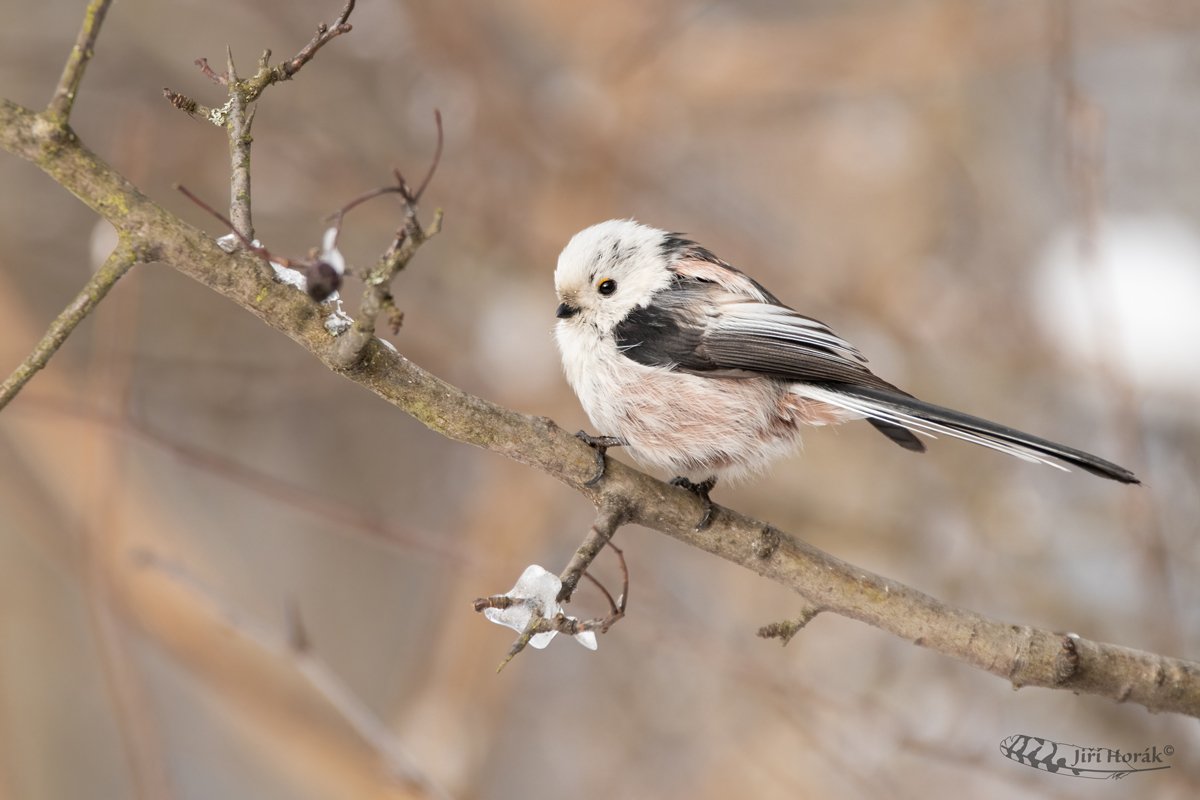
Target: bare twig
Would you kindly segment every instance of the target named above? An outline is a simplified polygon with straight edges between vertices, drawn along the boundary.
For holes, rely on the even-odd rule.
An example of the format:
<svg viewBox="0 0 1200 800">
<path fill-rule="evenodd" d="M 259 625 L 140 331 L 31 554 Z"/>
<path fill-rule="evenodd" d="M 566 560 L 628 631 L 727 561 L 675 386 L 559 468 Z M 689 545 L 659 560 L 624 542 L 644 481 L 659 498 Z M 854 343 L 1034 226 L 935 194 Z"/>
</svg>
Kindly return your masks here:
<svg viewBox="0 0 1200 800">
<path fill-rule="evenodd" d="M 602 536 L 597 535 L 597 527 L 593 526 L 583 549 L 591 549 L 590 542 L 599 540 L 601 549 L 605 543 L 614 550 L 619 562 L 623 579 L 622 591 L 617 601 L 599 581 L 587 572 L 582 573 L 603 593 L 608 602 L 610 611 L 607 616 L 582 621 L 565 615 L 560 608 L 561 592 L 552 602 L 552 608 L 545 607 L 547 600 L 536 592 L 528 596 L 516 595 L 517 591 L 525 588 L 520 580 L 511 593 L 474 600 L 473 607 L 476 612 L 492 609 L 507 609 L 517 605 L 524 606 L 521 612 L 529 614 L 529 621 L 498 668 L 498 673 L 540 633 L 563 633 L 572 636 L 588 632 L 606 633 L 613 624 L 625 616 L 629 585 L 628 569 L 622 551 Z M 520 616 L 508 619 L 492 618 L 497 622 L 511 626 L 519 624 Z M 572 563 L 580 561 L 578 552 Z M 592 552 L 589 561 L 596 554 Z"/>
<path fill-rule="evenodd" d="M 767 639 L 772 638 L 779 638 L 783 646 L 787 645 L 793 637 L 809 623 L 822 609 L 817 606 L 808 604 L 796 619 L 781 622 L 771 623 L 759 629 L 757 636 Z"/>
<path fill-rule="evenodd" d="M 313 39 L 295 56 L 273 67 L 268 67 L 269 51 L 261 58 L 259 71 L 251 78 L 239 84 L 239 88 L 244 94 L 245 103 L 250 103 L 257 99 L 265 88 L 275 83 L 289 79 L 314 57 L 317 51 L 335 37 L 351 31 L 352 27 L 347 21 L 355 7 L 356 0 L 348 0 L 341 13 L 332 26 L 327 26 L 323 23 L 319 24 Z"/>
<path fill-rule="evenodd" d="M 238 78 L 232 66 L 232 54 L 228 53 L 229 69 L 220 75 L 213 71 L 205 58 L 198 58 L 195 62 L 203 74 L 214 83 L 229 87 L 229 101 L 222 108 L 211 108 L 200 106 L 202 116 L 219 127 L 230 125 L 235 116 L 235 108 L 240 107 L 242 116 L 269 85 L 289 79 L 306 63 L 311 60 L 317 51 L 335 37 L 351 31 L 352 27 L 347 21 L 355 6 L 355 0 L 349 0 L 332 27 L 328 27 L 323 23 L 319 24 L 316 36 L 295 57 L 274 67 L 269 66 L 270 50 L 266 50 L 259 61 L 259 68 L 253 77 L 243 81 Z M 194 106 L 194 101 L 165 89 L 164 94 L 177 107 L 193 113 L 199 109 L 190 110 L 176 101 L 181 98 Z M 242 129 L 239 135 L 243 135 L 249 131 Z M 231 145 L 235 139 L 231 132 Z M 245 127 L 238 123 L 239 130 Z"/>
<path fill-rule="evenodd" d="M 247 116 L 248 100 L 246 94 L 238 86 L 238 78 L 231 49 L 227 48 L 228 82 L 230 89 L 230 111 L 227 124 L 230 144 L 231 171 L 230 219 L 241 240 L 251 240 L 255 239 L 251 211 L 251 189 L 250 160 L 251 140 Z"/>
<path fill-rule="evenodd" d="M 477 612 L 490 608 L 500 609 L 502 610 L 512 607 L 517 601 L 506 595 L 495 595 L 485 598 L 479 598 L 473 601 L 473 609 Z"/>
<path fill-rule="evenodd" d="M 611 539 L 617 529 L 627 521 L 628 510 L 620 503 L 602 506 L 598 511 L 597 516 L 584 540 L 561 575 L 562 587 L 557 598 L 558 602 L 563 603 L 569 602 L 578 585 L 579 581 L 599 552 Z"/>
<path fill-rule="evenodd" d="M 273 262 L 289 268 L 294 268 L 300 264 L 299 260 L 293 260 L 274 255 L 264 247 L 256 244 L 236 227 L 231 221 L 180 184 L 174 184 L 173 188 L 179 191 L 194 203 L 207 211 L 225 225 L 248 250 L 258 256 L 269 264 Z"/>
<path fill-rule="evenodd" d="M 72 303 L 58 316 L 33 351 L 0 387 L 0 409 L 4 408 L 36 373 L 44 367 L 66 339 L 108 293 L 116 282 L 133 266 L 141 260 L 131 247 L 127 238 L 122 238 L 103 266 L 95 273 Z"/>
<path fill-rule="evenodd" d="M 195 60 L 195 64 L 200 68 L 201 72 L 215 84 L 228 86 L 231 72 L 227 71 L 219 75 L 214 72 L 208 63 L 207 58 L 202 57 Z"/>
<path fill-rule="evenodd" d="M 321 23 L 313 40 L 292 59 L 274 68 L 269 67 L 270 50 L 266 50 L 259 61 L 259 68 L 255 76 L 247 81 L 239 80 L 231 49 L 227 46 L 227 71 L 217 76 L 204 57 L 194 61 L 203 74 L 216 84 L 228 87 L 229 100 L 223 107 L 214 109 L 201 106 L 186 96 L 164 89 L 164 95 L 174 105 L 190 115 L 200 113 L 211 122 L 228 129 L 231 162 L 230 213 L 231 226 L 243 243 L 255 240 L 252 218 L 250 161 L 252 139 L 250 131 L 254 115 L 253 103 L 267 86 L 279 81 L 288 79 L 313 57 L 318 50 L 333 38 L 352 29 L 347 20 L 355 7 L 355 0 L 349 0 L 331 29 Z M 338 287 L 326 291 L 322 289 L 313 292 L 315 299 L 322 300 Z M 329 281 L 316 280 L 310 275 L 310 290 Z M 318 262 L 317 268 L 324 279 L 331 270 L 321 270 Z M 340 272 L 332 282 L 340 285 Z M 265 274 L 270 274 L 269 266 L 264 268 Z"/>
<path fill-rule="evenodd" d="M 623 551 L 615 546 L 610 540 L 605 543 L 615 552 L 618 559 L 623 579 L 623 586 L 621 594 L 615 602 L 611 595 L 603 585 L 589 573 L 585 572 L 584 575 L 604 594 L 610 605 L 610 615 L 597 621 L 600 623 L 599 631 L 605 634 L 615 622 L 624 617 L 627 606 L 629 587 L 629 578 L 627 565 L 623 555 Z"/>
<path fill-rule="evenodd" d="M 336 229 L 340 232 L 341 220 L 345 213 L 366 200 L 388 193 L 400 193 L 404 206 L 404 223 L 397 233 L 396 238 L 375 267 L 363 279 L 366 287 L 358 315 L 350 329 L 339 338 L 336 359 L 340 369 L 348 369 L 356 365 L 364 355 L 365 349 L 374 337 L 376 323 L 380 313 L 388 312 L 391 326 L 396 329 L 402 316 L 396 307 L 390 290 L 391 282 L 398 273 L 405 268 L 419 247 L 440 231 L 442 220 L 442 210 L 436 209 L 432 222 L 426 227 L 422 227 L 417 219 L 418 201 L 434 174 L 440 160 L 443 147 L 443 130 L 440 111 L 434 110 L 437 129 L 437 146 L 429 169 L 419 189 L 415 193 L 405 180 L 399 170 L 394 169 L 397 185 L 374 190 L 353 201 L 334 215 Z"/>
<path fill-rule="evenodd" d="M 561 612 L 550 618 L 535 613 L 531 618 L 529 624 L 516 640 L 503 660 L 497 667 L 496 672 L 500 672 L 519 654 L 524 651 L 534 637 L 543 633 L 556 633 L 575 636 L 581 633 L 598 630 L 607 619 L 591 620 L 584 622 L 566 616 Z M 484 601 L 478 600 L 474 602 L 477 606 Z"/>
<path fill-rule="evenodd" d="M 193 117 L 198 114 L 207 118 L 211 115 L 212 109 L 199 103 L 193 99 L 184 95 L 176 93 L 168 88 L 163 89 L 164 96 L 173 105 Z"/>
<path fill-rule="evenodd" d="M 140 550 L 135 555 L 136 562 L 143 567 L 155 569 L 192 593 L 225 626 L 278 657 L 287 660 L 300 675 L 343 716 L 368 745 L 378 752 L 393 776 L 402 782 L 418 787 L 431 796 L 449 799 L 449 793 L 425 773 L 387 725 L 359 698 L 315 652 L 304 630 L 298 609 L 292 603 L 287 610 L 288 631 L 281 633 L 268 624 L 241 611 L 217 596 L 181 565 L 167 560 L 150 551 Z"/>
<path fill-rule="evenodd" d="M 610 608 L 611 616 L 615 616 L 619 614 L 623 614 L 623 610 L 618 606 L 611 594 L 603 584 L 589 573 L 585 571 L 584 575 L 594 586 L 602 592 L 609 604 Z M 626 580 L 626 584 L 625 588 L 627 592 L 627 569 L 625 570 Z M 621 598 L 624 599 L 625 593 L 623 592 Z M 624 566 L 623 554 L 621 560 Z"/>
<path fill-rule="evenodd" d="M 328 217 L 333 223 L 339 236 L 345 215 L 351 210 L 369 200 L 390 193 L 399 193 L 404 204 L 406 224 L 415 217 L 420 198 L 430 182 L 441 159 L 444 135 L 440 110 L 434 110 L 437 133 L 437 143 L 434 156 L 428 171 L 418 190 L 414 192 L 407 182 L 398 168 L 393 168 L 393 174 L 396 179 L 396 185 L 381 187 L 370 191 L 351 201 Z M 403 239 L 408 232 L 403 226 L 397 233 L 397 243 Z"/>
<path fill-rule="evenodd" d="M 303 272 L 305 276 L 307 292 L 316 302 L 322 302 L 341 286 L 341 274 L 329 264 L 314 255 L 303 259 L 291 259 L 273 254 L 267 249 L 252 241 L 236 228 L 233 223 L 180 184 L 174 184 L 175 188 L 227 226 L 246 249 L 258 256 L 265 262 L 268 268 L 273 264 Z"/>
<path fill-rule="evenodd" d="M 64 128 L 68 123 L 73 104 L 87 65 L 94 53 L 94 47 L 99 31 L 112 0 L 93 0 L 88 5 L 82 25 L 75 44 L 65 66 L 59 82 L 47 109 L 47 118 L 60 128 Z"/>
<path fill-rule="evenodd" d="M 346 23 L 355 7 L 356 0 L 349 0 L 332 27 L 326 27 L 323 23 L 319 25 L 315 36 L 296 56 L 280 65 L 280 69 L 286 77 L 291 77 L 305 64 L 313 58 L 318 50 L 337 36 L 350 31 L 353 27 Z"/>
<path fill-rule="evenodd" d="M 411 209 L 415 212 L 416 207 L 439 166 L 444 144 L 444 138 L 442 118 L 439 109 L 435 109 L 434 113 L 437 130 L 437 143 L 435 153 L 425 177 L 416 192 L 406 196 Z"/>
</svg>

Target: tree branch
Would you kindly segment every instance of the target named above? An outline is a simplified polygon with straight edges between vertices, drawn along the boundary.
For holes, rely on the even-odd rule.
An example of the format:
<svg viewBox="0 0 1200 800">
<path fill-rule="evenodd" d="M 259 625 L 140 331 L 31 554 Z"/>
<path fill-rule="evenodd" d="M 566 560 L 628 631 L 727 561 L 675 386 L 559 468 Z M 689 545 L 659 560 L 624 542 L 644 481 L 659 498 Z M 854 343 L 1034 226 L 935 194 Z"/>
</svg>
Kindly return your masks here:
<svg viewBox="0 0 1200 800">
<path fill-rule="evenodd" d="M 108 293 L 116 282 L 135 264 L 141 260 L 130 246 L 126 238 L 122 237 L 104 264 L 92 277 L 70 305 L 58 316 L 33 351 L 0 387 L 0 409 L 4 408 L 36 373 L 44 367 L 66 339 Z"/>
<path fill-rule="evenodd" d="M 267 86 L 292 77 L 323 46 L 337 36 L 353 29 L 347 22 L 357 0 L 349 0 L 331 29 L 321 22 L 314 38 L 292 59 L 273 68 L 269 66 L 271 51 L 267 49 L 260 58 L 258 69 L 254 77 L 244 81 L 238 77 L 231 49 L 227 46 L 227 71 L 219 76 L 211 69 L 205 57 L 195 61 L 203 74 L 214 83 L 228 87 L 229 101 L 221 108 L 209 108 L 186 96 L 164 88 L 164 96 L 176 107 L 192 116 L 199 113 L 214 124 L 228 129 L 231 163 L 231 183 L 230 218 L 234 231 L 247 241 L 254 241 L 251 205 L 250 154 L 252 139 L 250 132 L 256 107 L 251 105 Z M 263 274 L 270 275 L 270 266 L 262 265 Z"/>
<path fill-rule="evenodd" d="M 47 109 L 47 118 L 59 129 L 65 128 L 68 123 L 73 104 L 87 65 L 93 55 L 95 42 L 109 6 L 113 0 L 92 0 L 87 7 L 83 24 L 54 94 Z"/>
<path fill-rule="evenodd" d="M 602 481 L 588 486 L 595 473 L 594 450 L 545 418 L 520 414 L 464 392 L 425 371 L 376 338 L 368 338 L 361 358 L 349 367 L 339 358 L 340 342 L 324 329 L 321 310 L 304 293 L 264 278 L 252 253 L 224 253 L 213 240 L 154 204 L 78 141 L 54 142 L 35 128 L 40 116 L 6 100 L 0 104 L 0 146 L 35 163 L 129 237 L 134 249 L 147 253 L 222 294 L 293 339 L 334 370 L 374 392 L 441 434 L 535 467 L 580 492 L 600 508 L 623 508 L 626 521 L 657 530 L 791 588 L 819 609 L 863 621 L 899 637 L 1004 678 L 1016 686 L 1044 686 L 1139 703 L 1154 711 L 1168 711 L 1200 717 L 1200 664 L 994 620 L 943 603 L 916 590 L 850 565 L 762 522 L 717 506 L 709 528 L 693 530 L 705 508 L 692 493 L 660 482 L 618 462 L 610 462 Z"/>
<path fill-rule="evenodd" d="M 230 144 L 231 173 L 230 220 L 234 229 L 246 240 L 253 241 L 255 237 L 252 221 L 251 204 L 250 150 L 252 140 L 249 134 L 251 121 L 247 116 L 248 103 L 246 93 L 239 88 L 237 75 L 231 50 L 227 48 L 228 64 L 228 83 L 230 87 L 230 111 L 227 124 Z"/>
<path fill-rule="evenodd" d="M 622 504 L 609 504 L 600 506 L 596 520 L 590 528 L 587 536 L 561 575 L 562 587 L 556 600 L 561 603 L 569 602 L 581 578 L 597 555 L 604 546 L 609 543 L 616 531 L 625 521 L 626 512 Z"/>
<path fill-rule="evenodd" d="M 353 30 L 347 21 L 355 7 L 356 0 L 348 0 L 332 27 L 327 27 L 323 23 L 319 25 L 315 37 L 296 56 L 272 69 L 268 68 L 265 57 L 258 73 L 248 84 L 249 91 L 247 101 L 253 101 L 267 86 L 282 80 L 287 80 L 314 57 L 317 51 L 335 37 Z"/>
<path fill-rule="evenodd" d="M 336 361 L 339 368 L 350 368 L 362 358 L 367 345 L 374 336 L 378 316 L 384 311 L 389 311 L 393 330 L 398 332 L 401 315 L 396 307 L 391 292 L 391 284 L 396 275 L 406 267 L 419 247 L 440 231 L 443 217 L 441 209 L 436 210 L 430 226 L 422 227 L 417 218 L 419 200 L 433 176 L 440 161 L 443 147 L 443 129 L 440 111 L 434 110 L 437 130 L 437 146 L 428 171 L 419 188 L 414 192 L 398 169 L 394 170 L 397 184 L 370 192 L 353 201 L 335 214 L 338 233 L 345 213 L 366 200 L 391 192 L 399 193 L 404 204 L 404 221 L 393 242 L 374 269 L 363 278 L 365 289 L 359 312 L 350 330 L 340 337 Z"/>
</svg>

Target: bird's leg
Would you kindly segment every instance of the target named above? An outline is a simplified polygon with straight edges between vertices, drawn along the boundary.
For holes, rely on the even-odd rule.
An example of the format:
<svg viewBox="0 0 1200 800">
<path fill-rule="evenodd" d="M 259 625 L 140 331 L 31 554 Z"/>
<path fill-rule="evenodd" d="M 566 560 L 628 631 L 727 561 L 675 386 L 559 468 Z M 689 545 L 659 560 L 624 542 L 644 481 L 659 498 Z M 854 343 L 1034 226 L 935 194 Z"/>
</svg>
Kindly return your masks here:
<svg viewBox="0 0 1200 800">
<path fill-rule="evenodd" d="M 715 486 L 718 479 L 714 476 L 699 483 L 695 483 L 683 477 L 677 477 L 671 480 L 669 484 L 683 488 L 694 494 L 704 502 L 705 510 L 704 515 L 696 527 L 696 532 L 706 529 L 711 523 L 714 510 L 714 504 L 709 497 L 709 493 Z"/>
<path fill-rule="evenodd" d="M 592 486 L 598 483 L 603 477 L 605 473 L 605 463 L 604 458 L 608 447 L 624 446 L 628 444 L 625 440 L 610 436 L 592 436 L 581 430 L 574 436 L 594 448 L 597 467 L 597 474 L 583 485 Z"/>
</svg>

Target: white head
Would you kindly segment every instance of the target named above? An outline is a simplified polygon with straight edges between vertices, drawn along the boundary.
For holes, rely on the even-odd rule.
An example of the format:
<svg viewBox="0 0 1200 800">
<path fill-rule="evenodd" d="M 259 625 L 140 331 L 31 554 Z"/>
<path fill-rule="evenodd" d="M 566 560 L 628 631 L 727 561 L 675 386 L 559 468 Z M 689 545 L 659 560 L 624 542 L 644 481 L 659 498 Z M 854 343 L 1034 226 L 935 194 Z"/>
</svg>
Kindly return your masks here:
<svg viewBox="0 0 1200 800">
<path fill-rule="evenodd" d="M 636 307 L 648 305 L 654 293 L 668 286 L 672 277 L 667 249 L 668 233 L 630 220 L 611 220 L 587 228 L 574 236 L 559 256 L 554 282 L 560 302 L 558 313 L 561 325 L 593 325 L 601 333 L 608 333 Z"/>
</svg>

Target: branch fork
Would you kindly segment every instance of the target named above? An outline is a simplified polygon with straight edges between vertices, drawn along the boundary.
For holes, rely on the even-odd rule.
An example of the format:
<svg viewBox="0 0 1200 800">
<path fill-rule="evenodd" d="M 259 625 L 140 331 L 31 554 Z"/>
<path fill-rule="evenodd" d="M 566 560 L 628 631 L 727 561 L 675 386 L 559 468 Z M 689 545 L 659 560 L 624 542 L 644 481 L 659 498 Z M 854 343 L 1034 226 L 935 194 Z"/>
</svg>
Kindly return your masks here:
<svg viewBox="0 0 1200 800">
<path fill-rule="evenodd" d="M 501 670 L 528 645 L 541 649 L 558 633 L 571 635 L 590 649 L 596 649 L 595 632 L 606 633 L 626 612 L 629 582 L 628 571 L 623 552 L 610 542 L 612 536 L 625 519 L 626 512 L 617 506 L 603 506 L 584 541 L 560 577 L 556 578 L 537 565 L 528 567 L 510 593 L 477 599 L 472 606 L 477 612 L 482 611 L 490 620 L 522 632 L 497 670 Z M 562 613 L 560 603 L 569 602 L 582 576 L 586 577 L 601 591 L 609 604 L 609 615 L 582 621 Z M 612 549 L 618 558 L 623 578 L 622 590 L 617 599 L 586 570 L 605 545 Z"/>
<path fill-rule="evenodd" d="M 387 194 L 399 194 L 403 208 L 403 222 L 390 246 L 371 270 L 359 276 L 366 287 L 359 311 L 352 327 L 339 339 L 333 358 L 335 368 L 343 370 L 352 368 L 362 360 L 368 345 L 374 337 L 377 320 L 385 312 L 393 333 L 397 332 L 403 316 L 396 306 L 390 287 L 395 276 L 406 267 L 421 245 L 440 232 L 443 216 L 442 209 L 435 210 L 433 219 L 428 226 L 421 226 L 417 216 L 420 200 L 438 167 L 443 150 L 444 134 L 440 111 L 434 110 L 437 130 L 437 145 L 430 165 L 419 187 L 414 191 L 398 168 L 392 171 L 397 183 L 367 193 L 352 201 L 333 215 L 334 230 L 339 232 L 346 213 L 368 200 Z"/>
</svg>

